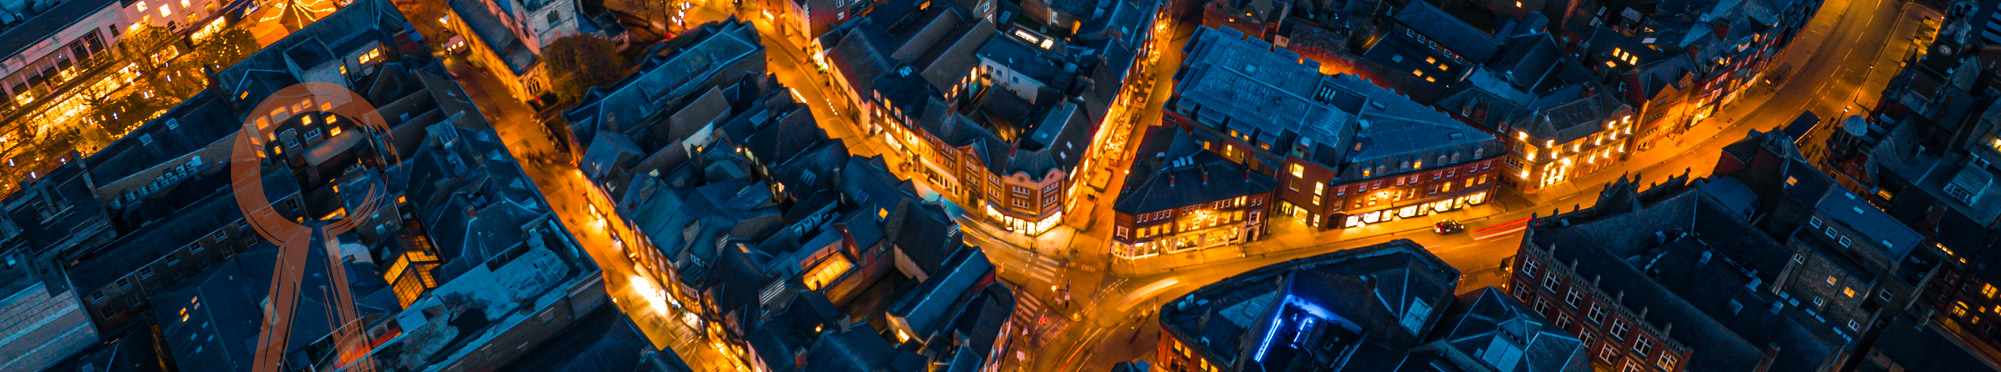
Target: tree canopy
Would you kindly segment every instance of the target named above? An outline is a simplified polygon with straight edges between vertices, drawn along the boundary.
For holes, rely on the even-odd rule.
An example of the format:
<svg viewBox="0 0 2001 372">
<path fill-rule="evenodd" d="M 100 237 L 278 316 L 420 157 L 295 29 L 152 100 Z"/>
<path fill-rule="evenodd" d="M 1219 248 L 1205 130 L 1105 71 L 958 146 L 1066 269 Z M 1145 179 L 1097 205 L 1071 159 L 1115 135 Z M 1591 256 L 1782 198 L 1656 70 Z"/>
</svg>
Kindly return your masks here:
<svg viewBox="0 0 2001 372">
<path fill-rule="evenodd" d="M 601 36 L 585 34 L 565 37 L 554 40 L 543 50 L 543 60 L 558 99 L 564 102 L 573 102 L 583 96 L 589 88 L 614 82 L 625 76 L 625 62 L 614 42 Z"/>
</svg>

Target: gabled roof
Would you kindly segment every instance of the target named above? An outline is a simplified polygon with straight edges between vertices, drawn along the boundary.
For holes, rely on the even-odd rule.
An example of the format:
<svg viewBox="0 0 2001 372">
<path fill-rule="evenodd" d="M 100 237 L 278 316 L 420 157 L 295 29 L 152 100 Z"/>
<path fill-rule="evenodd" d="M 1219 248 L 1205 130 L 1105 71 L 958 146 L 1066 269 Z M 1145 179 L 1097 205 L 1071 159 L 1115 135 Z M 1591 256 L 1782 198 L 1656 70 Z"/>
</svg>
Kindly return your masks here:
<svg viewBox="0 0 2001 372">
<path fill-rule="evenodd" d="M 82 292 L 93 291 L 121 277 L 168 255 L 218 230 L 228 229 L 232 235 L 251 232 L 237 230 L 230 227 L 243 220 L 243 211 L 234 198 L 234 190 L 226 187 L 229 172 L 219 171 L 185 183 L 171 190 L 161 192 L 137 202 L 127 220 L 135 224 L 147 223 L 135 230 L 121 233 L 119 237 L 98 250 L 101 254 L 86 257 L 70 265 L 65 271 L 73 273 L 90 273 L 94 275 L 71 275 L 72 284 Z M 290 171 L 283 167 L 275 167 L 263 175 L 263 190 L 268 200 L 276 201 L 297 195 L 300 191 Z"/>
<path fill-rule="evenodd" d="M 1886 213 L 1854 194 L 1843 189 L 1830 189 L 1814 206 L 1816 212 L 1860 235 L 1864 243 L 1877 250 L 1893 262 L 1899 261 L 1921 244 L 1922 236 Z"/>
<path fill-rule="evenodd" d="M 1691 350 L 1684 368 L 1691 371 L 1725 371 L 1755 364 L 1766 357 L 1766 345 L 1777 345 L 1774 366 L 1816 366 L 1844 341 L 1832 332 L 1832 325 L 1812 324 L 1813 318 L 1796 310 L 1768 311 L 1776 306 L 1782 309 L 1779 298 L 1751 288 L 1750 283 L 1773 282 L 1791 259 L 1791 251 L 1703 193 L 1688 190 L 1630 211 L 1610 215 L 1568 218 L 1568 226 L 1548 220 L 1537 221 L 1522 249 L 1543 249 L 1562 267 L 1590 280 L 1599 292 L 1614 296 L 1618 305 L 1642 315 L 1645 327 L 1672 329 L 1665 332 L 1671 340 L 1657 340 L 1659 346 Z"/>
<path fill-rule="evenodd" d="M 955 307 L 977 293 L 987 284 L 993 283 L 994 266 L 978 247 L 961 247 L 947 258 L 940 272 L 936 273 L 908 293 L 888 309 L 888 316 L 897 319 L 916 333 L 909 336 L 918 339 L 926 339 L 939 334 L 958 311 Z"/>
<path fill-rule="evenodd" d="M 1317 364 L 1316 360 L 1329 360 L 1335 365 L 1372 366 L 1371 370 L 1388 370 L 1429 331 L 1451 300 L 1460 273 L 1411 241 L 1401 240 L 1304 258 L 1256 269 L 1208 285 L 1164 305 L 1160 314 L 1163 331 L 1189 343 L 1194 352 L 1223 365 L 1261 365 L 1267 370 L 1279 370 L 1291 363 Z M 1304 343 L 1263 341 L 1313 336 Z M 1326 332 L 1312 332 L 1312 336 L 1297 334 L 1315 327 L 1324 327 Z M 1296 320 L 1312 318 L 1311 324 Z M 1299 345 L 1322 345 L 1306 349 Z"/>
<path fill-rule="evenodd" d="M 475 37 L 483 43 L 498 56 L 509 70 L 518 75 L 526 73 L 539 62 L 539 56 L 522 40 L 496 15 L 485 5 L 486 1 L 480 0 L 451 0 L 450 5 L 460 21 L 470 28 Z"/>
<path fill-rule="evenodd" d="M 1244 166 L 1202 149 L 1186 131 L 1171 127 L 1149 128 L 1135 156 L 1134 163 L 1113 207 L 1118 213 L 1135 215 L 1201 204 L 1272 191 L 1276 185 L 1276 180 L 1261 173 L 1248 171 Z"/>
<path fill-rule="evenodd" d="M 1592 360 L 1586 353 L 1590 349 L 1580 340 L 1521 303 L 1492 287 L 1488 287 L 1460 295 L 1456 304 L 1441 321 L 1436 331 L 1439 340 L 1469 356 L 1473 356 L 1494 370 L 1528 372 L 1587 372 L 1592 370 Z"/>
<path fill-rule="evenodd" d="M 75 26 L 89 16 L 112 5 L 118 0 L 66 0 L 52 3 L 42 2 L 46 8 L 31 16 L 24 22 L 6 27 L 0 31 L 0 55 L 10 59 L 26 49 L 40 43 L 49 42 L 49 38 L 62 31 Z M 94 28 L 99 25 L 87 25 Z"/>
<path fill-rule="evenodd" d="M 1501 42 L 1485 30 L 1472 26 L 1426 1 L 1411 1 L 1411 2 L 1395 14 L 1394 19 L 1398 22 L 1423 35 L 1427 38 L 1475 63 L 1486 63 L 1500 50 Z"/>
</svg>

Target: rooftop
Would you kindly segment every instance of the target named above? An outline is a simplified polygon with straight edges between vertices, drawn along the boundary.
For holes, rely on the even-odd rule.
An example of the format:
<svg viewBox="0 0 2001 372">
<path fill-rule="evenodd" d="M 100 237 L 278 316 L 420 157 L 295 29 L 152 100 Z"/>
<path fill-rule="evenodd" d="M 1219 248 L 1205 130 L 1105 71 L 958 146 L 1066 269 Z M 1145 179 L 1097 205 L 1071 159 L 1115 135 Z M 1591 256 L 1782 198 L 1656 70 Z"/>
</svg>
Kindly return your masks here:
<svg viewBox="0 0 2001 372">
<path fill-rule="evenodd" d="M 1279 369 L 1290 364 L 1326 360 L 1339 364 L 1393 367 L 1404 351 L 1418 344 L 1450 303 L 1460 273 L 1407 239 L 1300 259 L 1257 269 L 1208 285 L 1163 306 L 1160 317 L 1163 329 L 1209 359 L 1232 365 L 1260 365 L 1268 369 Z M 1300 343 L 1273 343 L 1269 340 L 1318 337 L 1304 344 L 1337 346 L 1318 348 L 1296 348 Z M 1326 332 L 1312 332 L 1316 326 L 1328 327 Z M 1371 299 L 1364 302 L 1343 299 Z"/>
<path fill-rule="evenodd" d="M 1276 186 L 1276 180 L 1261 173 L 1248 171 L 1243 165 L 1233 162 L 1212 152 L 1202 150 L 1192 137 L 1185 132 L 1172 127 L 1150 127 L 1135 156 L 1134 163 L 1113 208 L 1120 213 L 1135 215 L 1202 204 L 1270 191 Z"/>
<path fill-rule="evenodd" d="M 1423 35 L 1443 47 L 1475 63 L 1486 63 L 1497 53 L 1501 46 L 1501 41 L 1490 33 L 1465 22 L 1426 1 L 1411 1 L 1394 15 L 1396 21 Z"/>
<path fill-rule="evenodd" d="M 1561 327 L 1555 325 L 1533 310 L 1495 288 L 1488 287 L 1460 295 L 1452 308 L 1448 310 L 1435 332 L 1436 338 L 1498 371 L 1541 372 L 1586 372 L 1592 370 L 1592 361 L 1586 353 L 1589 349 L 1583 342 Z"/>
<path fill-rule="evenodd" d="M 1246 40 L 1240 32 L 1229 28 L 1219 29 L 1201 28 L 1187 47 L 1186 64 L 1177 77 L 1176 100 L 1171 104 L 1176 111 L 1193 111 L 1196 120 L 1223 130 L 1233 130 L 1251 137 L 1256 143 L 1270 144 L 1275 153 L 1288 153 L 1292 146 L 1305 146 L 1306 153 L 1325 165 L 1338 166 L 1344 157 L 1342 145 L 1352 139 L 1357 128 L 1355 115 L 1368 99 L 1360 94 L 1332 87 L 1328 76 L 1319 73 L 1317 63 L 1310 60 L 1302 65 L 1300 58 L 1283 49 L 1274 51 L 1262 40 Z"/>
<path fill-rule="evenodd" d="M 105 8 L 118 0 L 63 0 L 37 13 L 25 14 L 28 18 L 23 22 L 15 24 L 17 13 L 10 10 L 0 10 L 0 56 L 11 59 L 32 45 L 47 42 L 48 38 L 63 30 L 75 25 L 89 15 Z M 1 76 L 14 71 L 0 71 Z M 88 25 L 95 28 L 99 25 Z"/>
<path fill-rule="evenodd" d="M 1791 252 L 1704 193 L 1685 190 L 1625 211 L 1608 215 L 1572 218 L 1556 216 L 1568 224 L 1549 219 L 1535 221 L 1523 249 L 1542 248 L 1567 268 L 1592 281 L 1599 291 L 1616 297 L 1619 305 L 1641 315 L 1646 327 L 1668 330 L 1665 348 L 1693 351 L 1684 368 L 1691 371 L 1734 370 L 1737 366 L 1752 365 L 1765 358 L 1765 345 L 1778 345 L 1774 366 L 1815 366 L 1845 342 L 1827 326 L 1800 322 L 1813 321 L 1798 310 L 1785 311 L 1786 304 L 1756 283 L 1772 283 L 1788 262 Z"/>
<path fill-rule="evenodd" d="M 490 1 L 478 0 L 450 0 L 450 7 L 460 20 L 471 30 L 475 37 L 483 43 L 501 59 L 507 68 L 517 75 L 526 73 L 540 60 L 534 51 L 510 29 L 502 19 L 486 6 Z"/>
<path fill-rule="evenodd" d="M 1832 189 L 1821 198 L 1814 206 L 1816 213 L 1861 235 L 1865 242 L 1893 261 L 1899 261 L 1920 244 L 1922 236 L 1884 212 L 1851 192 L 1840 189 Z"/>
</svg>

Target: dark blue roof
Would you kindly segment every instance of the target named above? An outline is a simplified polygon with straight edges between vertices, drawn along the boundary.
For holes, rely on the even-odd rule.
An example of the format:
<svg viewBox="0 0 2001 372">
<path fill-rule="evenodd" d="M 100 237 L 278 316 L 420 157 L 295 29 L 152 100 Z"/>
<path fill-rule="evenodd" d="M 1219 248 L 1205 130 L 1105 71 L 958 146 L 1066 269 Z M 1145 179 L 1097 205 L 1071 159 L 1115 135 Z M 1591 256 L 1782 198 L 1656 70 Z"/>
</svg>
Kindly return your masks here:
<svg viewBox="0 0 2001 372">
<path fill-rule="evenodd" d="M 58 1 L 52 6 L 22 23 L 5 28 L 5 32 L 0 32 L 0 56 L 11 58 L 33 45 L 49 41 L 48 38 L 63 30 L 71 27 L 91 14 L 110 6 L 118 0 L 70 0 Z M 89 27 L 103 26 L 94 24 Z"/>
<path fill-rule="evenodd" d="M 982 283 L 991 283 L 994 267 L 981 249 L 974 247 L 963 247 L 949 257 L 942 268 L 892 306 L 888 312 L 889 317 L 899 318 L 915 332 L 911 337 L 920 339 L 936 335 L 957 312 L 953 307 L 978 290 Z"/>
<path fill-rule="evenodd" d="M 1475 63 L 1484 63 L 1490 60 L 1500 48 L 1501 42 L 1486 31 L 1473 26 L 1461 20 L 1426 1 L 1413 1 L 1395 14 L 1395 19 L 1400 23 L 1448 49 Z"/>
<path fill-rule="evenodd" d="M 1045 54 L 1042 50 L 1011 34 L 996 33 L 975 53 L 979 57 L 991 61 L 1023 75 L 1055 90 L 1066 90 L 1075 72 L 1067 70 L 1063 62 Z"/>
<path fill-rule="evenodd" d="M 84 162 L 98 185 L 108 185 L 208 146 L 236 132 L 242 122 L 242 115 L 230 106 L 223 97 L 205 90 L 89 156 Z M 219 162 L 226 159 L 204 159 Z"/>
<path fill-rule="evenodd" d="M 1439 324 L 1440 339 L 1467 355 L 1483 355 L 1480 361 L 1497 370 L 1528 372 L 1587 372 L 1592 370 L 1592 360 L 1586 353 L 1589 349 L 1581 340 L 1508 295 L 1491 286 L 1460 295 L 1458 302 Z"/>
<path fill-rule="evenodd" d="M 462 22 L 505 63 L 514 74 L 523 74 L 536 64 L 538 58 L 523 41 L 514 34 L 497 15 L 484 5 L 485 1 L 477 0 L 451 0 L 450 6 Z M 504 0 L 499 3 L 508 3 Z"/>
<path fill-rule="evenodd" d="M 1898 261 L 1917 247 L 1922 239 L 1921 235 L 1856 195 L 1843 189 L 1832 189 L 1815 204 L 1816 212 L 1861 235 L 1862 242 L 1878 250 L 1892 261 Z"/>
<path fill-rule="evenodd" d="M 1113 209 L 1122 214 L 1135 215 L 1209 203 L 1254 194 L 1271 192 L 1276 185 L 1276 180 L 1259 172 L 1250 172 L 1242 165 L 1200 148 L 1194 139 L 1184 131 L 1171 127 L 1155 127 L 1148 130 L 1133 161 L 1133 165 Z"/>
<path fill-rule="evenodd" d="M 1785 127 L 1783 131 L 1787 136 L 1796 140 L 1800 139 L 1818 123 L 1820 122 L 1820 118 L 1811 111 L 1806 111 L 1799 116 Z"/>
<path fill-rule="evenodd" d="M 191 280 L 184 286 L 162 293 L 150 299 L 166 347 L 181 370 L 219 371 L 249 371 L 252 366 L 254 350 L 264 317 L 263 310 L 278 252 L 275 246 L 261 243 L 210 271 Z M 299 351 L 311 343 L 331 333 L 333 321 L 328 317 L 330 305 L 320 300 L 332 295 L 322 288 L 332 282 L 327 272 L 325 250 L 311 249 L 299 285 L 288 341 L 287 364 L 298 367 L 311 362 Z"/>
<path fill-rule="evenodd" d="M 1266 369 L 1280 370 L 1289 362 L 1315 363 L 1319 360 L 1371 366 L 1382 363 L 1395 364 L 1409 348 L 1416 346 L 1452 301 L 1460 273 L 1409 239 L 1309 257 L 1255 269 L 1201 288 L 1162 306 L 1160 317 L 1163 331 L 1189 343 L 1196 353 L 1222 364 L 1243 365 L 1262 364 Z M 1296 337 L 1319 337 L 1306 345 L 1342 345 L 1336 348 L 1302 347 L 1290 342 L 1263 343 L 1256 340 L 1289 339 Z M 1328 331 L 1300 336 L 1304 318 L 1313 318 L 1315 326 Z M 1240 361 L 1247 356 L 1255 361 Z M 1389 370 L 1385 367 L 1367 370 Z"/>
<path fill-rule="evenodd" d="M 100 251 L 109 253 L 85 258 L 70 267 L 68 271 L 74 273 L 90 273 L 94 275 L 72 275 L 73 284 L 87 291 L 103 287 L 107 283 L 165 256 L 218 230 L 241 221 L 243 213 L 236 201 L 232 190 L 225 187 L 228 172 L 220 172 L 193 180 L 187 181 L 174 189 L 161 192 L 130 207 L 150 217 L 141 220 L 152 223 L 136 230 L 124 233 L 116 240 L 105 245 Z M 291 172 L 280 167 L 264 173 L 263 182 L 267 200 L 275 201 L 300 193 Z M 232 231 L 232 237 L 243 232 Z"/>
</svg>

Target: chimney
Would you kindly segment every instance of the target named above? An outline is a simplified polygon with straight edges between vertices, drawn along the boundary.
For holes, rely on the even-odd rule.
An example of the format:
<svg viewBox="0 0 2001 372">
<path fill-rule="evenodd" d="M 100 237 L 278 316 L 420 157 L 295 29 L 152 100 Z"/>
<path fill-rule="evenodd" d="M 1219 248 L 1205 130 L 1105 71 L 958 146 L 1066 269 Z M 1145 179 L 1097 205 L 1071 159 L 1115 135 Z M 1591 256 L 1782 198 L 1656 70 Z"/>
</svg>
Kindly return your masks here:
<svg viewBox="0 0 2001 372">
<path fill-rule="evenodd" d="M 1642 307 L 1637 317 L 1638 318 L 1643 321 L 1647 314 L 1650 308 Z"/>
<path fill-rule="evenodd" d="M 1209 174 L 1205 166 L 1200 164 L 1196 164 L 1196 167 L 1201 177 L 1200 181 L 1202 185 L 1207 185 L 1209 178 Z M 1192 159 L 1189 160 L 1192 162 Z"/>
</svg>

